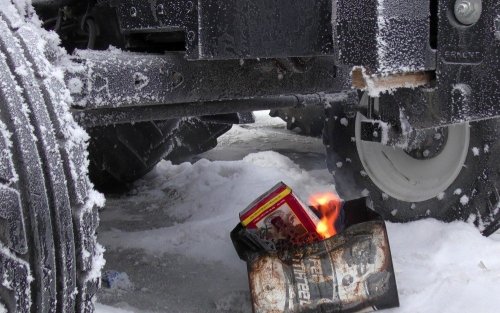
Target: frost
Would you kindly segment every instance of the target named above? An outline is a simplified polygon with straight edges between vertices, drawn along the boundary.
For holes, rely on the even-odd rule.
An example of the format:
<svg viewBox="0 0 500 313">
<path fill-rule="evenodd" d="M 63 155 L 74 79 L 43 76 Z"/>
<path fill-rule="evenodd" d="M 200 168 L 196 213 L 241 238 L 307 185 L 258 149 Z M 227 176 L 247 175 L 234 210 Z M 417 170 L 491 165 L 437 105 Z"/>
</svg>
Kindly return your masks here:
<svg viewBox="0 0 500 313">
<path fill-rule="evenodd" d="M 27 76 L 29 74 L 27 69 L 26 66 L 23 65 L 21 66 L 16 67 L 15 71 L 16 73 L 17 74 L 21 76 Z"/>
<path fill-rule="evenodd" d="M 346 163 L 352 163 L 352 159 L 348 158 L 346 158 Z"/>
<path fill-rule="evenodd" d="M 10 184 L 17 182 L 19 179 L 17 172 L 13 170 L 14 168 L 13 160 L 13 156 L 11 151 L 12 145 L 11 137 L 12 135 L 7 128 L 7 126 L 0 120 L 0 141 L 2 138 L 4 142 L 0 142 L 0 147 L 3 147 L 0 151 L 0 173 L 1 173 L 7 176 L 2 178 L 9 181 L 7 182 Z"/>
<path fill-rule="evenodd" d="M 341 118 L 340 122 L 341 124 L 342 125 L 346 127 L 350 124 L 349 123 L 347 119 L 348 118 Z"/>
<path fill-rule="evenodd" d="M 442 200 L 445 196 L 445 194 L 446 193 L 442 192 L 438 194 L 436 198 L 439 200 Z"/>
<path fill-rule="evenodd" d="M 389 132 L 390 126 L 388 123 L 381 121 L 377 121 L 382 133 L 381 136 L 381 144 L 386 145 L 388 144 L 389 140 Z M 375 136 L 375 132 L 373 137 L 378 137 L 379 135 L 377 132 L 376 136 Z"/>
<path fill-rule="evenodd" d="M 367 197 L 370 193 L 369 190 L 365 189 L 361 191 L 361 193 L 363 197 Z"/>
<path fill-rule="evenodd" d="M 138 72 L 137 72 L 133 74 L 135 89 L 139 91 L 146 87 L 149 83 L 150 81 L 149 77 L 148 77 L 142 73 Z"/>
<path fill-rule="evenodd" d="M 367 171 L 361 170 L 360 173 L 361 176 L 364 177 L 368 176 L 369 175 L 365 172 Z"/>
<path fill-rule="evenodd" d="M 485 144 L 484 147 L 483 151 L 485 152 L 483 153 L 489 153 L 490 149 L 490 148 L 488 144 Z"/>
<path fill-rule="evenodd" d="M 385 201 L 389 199 L 389 197 L 386 193 L 382 193 L 382 199 Z"/>
<path fill-rule="evenodd" d="M 467 195 L 463 195 L 460 199 L 460 203 L 465 206 L 466 205 L 469 203 L 469 197 Z"/>
<path fill-rule="evenodd" d="M 68 88 L 71 94 L 81 94 L 83 89 L 83 83 L 80 79 L 75 77 L 76 78 L 71 78 L 68 82 Z"/>
<path fill-rule="evenodd" d="M 462 194 L 462 189 L 458 188 L 454 191 L 454 195 L 458 195 Z"/>
<path fill-rule="evenodd" d="M 92 265 L 91 270 L 88 274 L 87 279 L 90 280 L 95 280 L 101 277 L 101 272 L 106 262 L 104 258 L 104 254 L 105 250 L 103 246 L 96 242 L 95 253 L 97 253 L 93 256 L 92 261 Z"/>
<path fill-rule="evenodd" d="M 478 148 L 477 147 L 473 147 L 472 150 L 474 156 L 479 156 L 480 152 Z"/>
<path fill-rule="evenodd" d="M 107 50 L 107 51 L 111 53 L 111 54 L 118 55 L 123 53 L 123 50 L 117 47 L 110 45 Z"/>
<path fill-rule="evenodd" d="M 342 168 L 343 167 L 343 163 L 341 162 L 337 162 L 336 164 L 337 168 Z"/>
<path fill-rule="evenodd" d="M 412 203 L 410 207 L 413 211 L 416 207 L 416 204 L 414 203 Z"/>
<path fill-rule="evenodd" d="M 380 95 L 384 93 L 393 94 L 397 89 L 402 88 L 409 88 L 413 89 L 423 85 L 427 82 L 426 81 L 418 82 L 420 81 L 411 82 L 408 80 L 401 80 L 397 83 L 388 83 L 384 81 L 388 76 L 393 75 L 401 75 L 401 73 L 417 71 L 416 69 L 406 68 L 393 69 L 386 72 L 381 68 L 377 74 L 369 74 L 365 68 L 360 66 L 355 66 L 352 70 L 351 75 L 361 76 L 365 86 L 362 90 L 367 91 L 368 95 L 375 98 L 380 97 Z"/>
<path fill-rule="evenodd" d="M 398 211 L 399 210 L 395 209 L 391 211 L 391 215 L 396 216 L 398 212 Z"/>
</svg>

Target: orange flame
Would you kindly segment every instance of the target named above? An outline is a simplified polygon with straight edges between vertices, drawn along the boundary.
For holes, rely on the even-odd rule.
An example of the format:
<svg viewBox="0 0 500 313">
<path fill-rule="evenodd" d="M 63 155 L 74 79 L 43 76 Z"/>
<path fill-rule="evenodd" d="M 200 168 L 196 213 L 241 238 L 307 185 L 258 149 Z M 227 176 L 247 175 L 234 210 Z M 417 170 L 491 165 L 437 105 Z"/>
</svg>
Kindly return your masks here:
<svg viewBox="0 0 500 313">
<path fill-rule="evenodd" d="M 337 220 L 340 214 L 341 199 L 335 194 L 330 192 L 324 193 L 319 193 L 312 195 L 309 199 L 310 205 L 317 209 L 321 213 L 322 217 L 316 228 L 317 233 L 321 235 L 325 240 L 336 235 L 337 231 L 335 227 L 335 223 Z"/>
</svg>

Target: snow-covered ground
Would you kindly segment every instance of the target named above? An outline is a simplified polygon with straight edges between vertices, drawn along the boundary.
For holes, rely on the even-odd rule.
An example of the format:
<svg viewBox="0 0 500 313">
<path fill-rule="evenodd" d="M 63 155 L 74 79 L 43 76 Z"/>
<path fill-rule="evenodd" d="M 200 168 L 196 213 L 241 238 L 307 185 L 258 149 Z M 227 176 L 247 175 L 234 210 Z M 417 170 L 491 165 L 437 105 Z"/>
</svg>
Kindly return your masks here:
<svg viewBox="0 0 500 313">
<path fill-rule="evenodd" d="M 298 135 L 285 129 L 285 124 L 280 120 L 269 117 L 266 112 L 257 112 L 257 124 L 236 126 L 219 140 L 220 146 L 190 163 L 176 165 L 163 161 L 126 195 L 108 196 L 107 205 L 101 213 L 100 242 L 106 246 L 106 269 L 126 273 L 125 283 L 114 289 L 105 288 L 101 291 L 97 308 L 98 313 L 154 312 L 185 313 L 230 313 L 251 312 L 245 263 L 239 260 L 230 241 L 229 233 L 238 221 L 238 213 L 255 198 L 278 182 L 283 181 L 306 199 L 310 192 L 334 190 L 334 180 L 325 168 L 322 140 Z M 500 312 L 500 236 L 483 238 L 474 227 L 464 223 L 444 224 L 430 219 L 408 224 L 388 224 L 388 228 L 401 303 L 401 307 L 390 312 Z"/>
</svg>

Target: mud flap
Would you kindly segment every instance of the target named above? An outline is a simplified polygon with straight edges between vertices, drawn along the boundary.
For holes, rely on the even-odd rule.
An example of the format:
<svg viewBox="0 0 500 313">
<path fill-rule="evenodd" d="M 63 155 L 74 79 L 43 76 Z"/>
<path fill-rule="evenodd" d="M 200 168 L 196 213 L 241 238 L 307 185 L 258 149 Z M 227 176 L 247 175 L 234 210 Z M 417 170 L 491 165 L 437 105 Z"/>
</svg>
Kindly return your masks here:
<svg viewBox="0 0 500 313">
<path fill-rule="evenodd" d="M 266 313 L 283 312 L 287 313 L 332 312 L 366 312 L 400 306 L 389 243 L 385 224 L 378 214 L 366 207 L 366 198 L 344 202 L 344 230 L 335 237 L 309 245 L 282 250 L 273 250 L 272 246 L 246 231 L 240 224 L 230 234 L 239 257 L 247 262 L 253 309 L 254 313 Z"/>
</svg>

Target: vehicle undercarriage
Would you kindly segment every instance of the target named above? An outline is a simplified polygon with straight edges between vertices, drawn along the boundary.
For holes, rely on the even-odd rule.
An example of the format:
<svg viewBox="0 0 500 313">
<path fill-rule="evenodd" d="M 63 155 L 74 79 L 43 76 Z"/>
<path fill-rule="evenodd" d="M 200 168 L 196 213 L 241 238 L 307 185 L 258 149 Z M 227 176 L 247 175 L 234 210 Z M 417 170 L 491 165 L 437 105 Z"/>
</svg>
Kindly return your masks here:
<svg viewBox="0 0 500 313">
<path fill-rule="evenodd" d="M 485 236 L 500 228 L 499 166 L 495 157 L 499 151 L 500 79 L 500 6 L 495 0 L 354 0 L 241 0 L 223 1 L 147 0 L 32 0 L 32 4 L 21 1 L 0 0 L 0 148 L 0 220 L 2 224 L 0 270 L 10 284 L 0 287 L 0 300 L 11 312 L 93 312 L 92 298 L 98 287 L 101 252 L 94 235 L 98 223 L 97 210 L 103 199 L 93 189 L 94 184 L 100 190 L 132 182 L 147 173 L 163 158 L 178 162 L 215 147 L 218 138 L 236 124 L 253 122 L 251 111 L 269 109 L 310 135 L 323 135 L 329 169 L 334 175 L 344 171 L 365 187 L 373 202 L 373 208 L 389 221 L 406 222 L 430 216 L 444 221 L 465 220 L 474 223 Z"/>
</svg>

